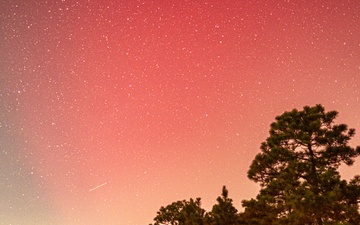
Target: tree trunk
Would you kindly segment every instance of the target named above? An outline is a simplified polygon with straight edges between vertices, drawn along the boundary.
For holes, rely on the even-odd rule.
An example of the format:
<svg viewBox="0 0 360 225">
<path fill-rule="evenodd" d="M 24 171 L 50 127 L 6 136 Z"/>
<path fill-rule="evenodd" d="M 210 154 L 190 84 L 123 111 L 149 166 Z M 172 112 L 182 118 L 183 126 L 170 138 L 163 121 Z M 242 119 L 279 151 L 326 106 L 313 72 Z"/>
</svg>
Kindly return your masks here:
<svg viewBox="0 0 360 225">
<path fill-rule="evenodd" d="M 311 183 L 313 191 L 315 195 L 315 197 L 319 196 L 319 187 L 318 178 L 316 170 L 316 162 L 313 150 L 311 145 L 309 142 L 308 147 L 308 149 L 310 154 L 311 168 Z M 322 218 L 317 216 L 316 219 L 318 225 L 323 225 Z"/>
</svg>

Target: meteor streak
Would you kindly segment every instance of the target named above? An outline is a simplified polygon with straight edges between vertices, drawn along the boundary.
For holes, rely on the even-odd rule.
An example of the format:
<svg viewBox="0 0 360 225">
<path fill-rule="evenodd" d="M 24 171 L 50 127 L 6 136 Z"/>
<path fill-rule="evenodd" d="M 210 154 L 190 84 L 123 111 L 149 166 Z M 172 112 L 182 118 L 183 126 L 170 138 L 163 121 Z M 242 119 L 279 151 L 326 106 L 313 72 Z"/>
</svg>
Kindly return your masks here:
<svg viewBox="0 0 360 225">
<path fill-rule="evenodd" d="M 99 188 L 107 184 L 107 182 L 104 183 L 93 188 L 89 190 L 89 192 L 94 191 L 94 190 Z"/>
</svg>

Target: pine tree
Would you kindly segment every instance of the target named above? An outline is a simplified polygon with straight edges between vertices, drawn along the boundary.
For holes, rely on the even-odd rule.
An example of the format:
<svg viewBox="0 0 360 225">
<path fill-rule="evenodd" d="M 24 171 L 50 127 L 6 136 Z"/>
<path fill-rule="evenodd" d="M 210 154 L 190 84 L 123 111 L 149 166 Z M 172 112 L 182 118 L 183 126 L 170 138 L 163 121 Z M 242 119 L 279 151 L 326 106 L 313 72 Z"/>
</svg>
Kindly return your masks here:
<svg viewBox="0 0 360 225">
<path fill-rule="evenodd" d="M 360 147 L 354 148 L 348 146 L 348 142 L 355 135 L 355 129 L 350 129 L 344 124 L 333 124 L 339 112 L 333 111 L 325 112 L 324 106 L 318 105 L 313 107 L 305 106 L 301 112 L 295 109 L 276 117 L 276 122 L 271 124 L 270 135 L 261 145 L 261 152 L 254 158 L 247 175 L 251 180 L 260 183 L 261 190 L 256 199 L 242 202 L 245 210 L 241 218 L 248 218 L 248 224 L 311 224 L 315 225 L 332 224 L 360 224 L 359 215 L 360 182 L 358 176 L 349 182 L 341 179 L 338 169 L 341 164 L 352 165 L 355 159 L 360 153 Z"/>
<path fill-rule="evenodd" d="M 238 217 L 237 210 L 233 205 L 233 200 L 228 197 L 228 191 L 224 185 L 223 187 L 221 196 L 217 198 L 217 204 L 214 205 L 211 212 L 207 215 L 207 223 L 213 225 L 234 225 L 238 224 Z"/>
</svg>

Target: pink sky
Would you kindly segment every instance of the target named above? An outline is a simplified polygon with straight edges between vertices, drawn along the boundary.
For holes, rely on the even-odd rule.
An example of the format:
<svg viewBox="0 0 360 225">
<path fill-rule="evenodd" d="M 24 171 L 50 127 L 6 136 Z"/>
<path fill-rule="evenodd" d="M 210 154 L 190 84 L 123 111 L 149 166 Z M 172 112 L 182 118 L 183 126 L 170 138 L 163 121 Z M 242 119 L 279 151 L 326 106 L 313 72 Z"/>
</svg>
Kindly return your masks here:
<svg viewBox="0 0 360 225">
<path fill-rule="evenodd" d="M 222 186 L 226 185 L 237 208 L 241 211 L 241 200 L 255 197 L 260 187 L 247 179 L 246 174 L 250 164 L 268 134 L 269 126 L 276 116 L 291 109 L 320 103 L 328 110 L 337 110 L 340 114 L 337 122 L 345 123 L 360 132 L 360 22 L 358 1 L 278 1 L 267 3 L 256 1 L 106 1 L 52 1 L 45 3 L 38 1 L 5 1 L 0 2 L 0 104 L 1 158 L 0 190 L 5 197 L 0 200 L 0 223 L 72 225 L 139 225 L 151 223 L 159 208 L 178 200 L 202 197 L 203 207 L 209 210 L 221 193 Z M 360 165 L 358 159 L 354 166 L 341 169 L 343 177 L 348 179 L 359 173 Z M 360 134 L 353 138 L 351 146 L 360 145 Z"/>
</svg>

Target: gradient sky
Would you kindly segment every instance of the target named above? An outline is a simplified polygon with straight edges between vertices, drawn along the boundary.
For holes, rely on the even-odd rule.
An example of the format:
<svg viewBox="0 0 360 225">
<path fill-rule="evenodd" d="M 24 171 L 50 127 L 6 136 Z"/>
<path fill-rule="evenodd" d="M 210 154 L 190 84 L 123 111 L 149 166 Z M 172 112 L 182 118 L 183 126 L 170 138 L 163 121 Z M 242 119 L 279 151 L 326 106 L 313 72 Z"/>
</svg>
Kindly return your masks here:
<svg viewBox="0 0 360 225">
<path fill-rule="evenodd" d="M 345 123 L 360 132 L 360 5 L 358 0 L 298 1 L 213 0 L 205 1 L 145 0 L 109 1 L 91 0 L 82 1 L 64 0 L 39 1 L 0 0 L 0 224 L 30 225 L 142 225 L 151 223 L 159 208 L 178 200 L 201 197 L 205 209 L 210 210 L 223 185 L 227 186 L 237 208 L 241 210 L 241 200 L 256 197 L 259 186 L 247 179 L 246 173 L 262 142 L 268 135 L 269 126 L 276 116 L 294 108 L 321 103 L 327 110 L 337 110 L 340 114 L 336 122 Z M 340 168 L 344 178 L 349 179 L 360 172 L 359 158 L 351 168 Z M 351 146 L 360 145 L 360 133 L 351 140 Z"/>
</svg>

